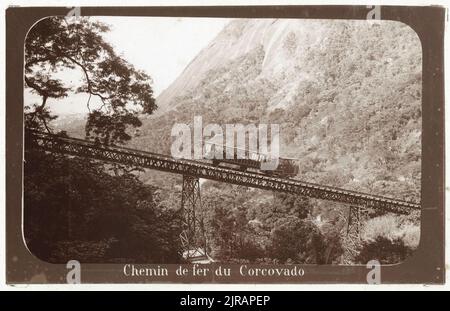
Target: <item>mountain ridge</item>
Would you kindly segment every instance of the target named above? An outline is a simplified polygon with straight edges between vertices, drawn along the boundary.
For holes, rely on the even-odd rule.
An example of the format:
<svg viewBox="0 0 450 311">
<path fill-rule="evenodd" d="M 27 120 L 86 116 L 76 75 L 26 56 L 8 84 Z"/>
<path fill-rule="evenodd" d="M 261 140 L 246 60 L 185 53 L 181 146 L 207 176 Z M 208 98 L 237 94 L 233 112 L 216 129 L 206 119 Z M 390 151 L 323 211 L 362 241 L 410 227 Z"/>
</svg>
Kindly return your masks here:
<svg viewBox="0 0 450 311">
<path fill-rule="evenodd" d="M 364 21 L 288 20 L 239 20 L 231 22 L 204 48 L 165 92 L 165 98 L 158 97 L 162 112 L 145 120 L 141 136 L 132 141 L 133 146 L 151 146 L 156 150 L 170 152 L 171 126 L 178 122 L 191 124 L 195 115 L 201 115 L 205 123 L 279 123 L 282 131 L 281 156 L 300 158 L 300 178 L 313 182 L 418 201 L 420 193 L 421 91 L 421 46 L 417 35 L 406 25 L 395 22 L 371 23 Z"/>
</svg>

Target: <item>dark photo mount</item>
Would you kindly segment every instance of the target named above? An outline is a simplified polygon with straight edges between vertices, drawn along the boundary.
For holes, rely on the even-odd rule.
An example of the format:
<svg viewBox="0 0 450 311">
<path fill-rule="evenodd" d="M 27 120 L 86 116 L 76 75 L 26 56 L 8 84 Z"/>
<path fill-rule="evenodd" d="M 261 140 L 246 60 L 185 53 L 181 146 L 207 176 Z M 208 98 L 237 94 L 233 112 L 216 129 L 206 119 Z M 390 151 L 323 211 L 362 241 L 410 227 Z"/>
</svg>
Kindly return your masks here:
<svg viewBox="0 0 450 311">
<path fill-rule="evenodd" d="M 192 246 L 193 236 L 198 243 L 201 233 L 195 225 L 197 219 L 192 215 L 200 195 L 199 177 L 263 189 L 278 190 L 314 198 L 373 208 L 395 213 L 402 213 L 409 210 L 420 210 L 420 243 L 417 249 L 401 263 L 381 265 L 381 283 L 443 283 L 445 274 L 444 257 L 444 96 L 443 51 L 444 8 L 434 7 L 389 7 L 381 6 L 380 11 L 381 21 L 397 21 L 407 25 L 416 33 L 421 42 L 422 66 L 421 115 L 422 119 L 421 178 L 421 192 L 420 203 L 382 197 L 312 184 L 283 180 L 283 176 L 260 177 L 260 175 L 231 172 L 226 176 L 214 169 L 179 163 L 173 160 L 153 155 L 137 153 L 136 149 L 107 148 L 102 150 L 84 141 L 68 138 L 56 137 L 48 134 L 24 131 L 24 43 L 28 32 L 38 21 L 50 16 L 67 16 L 68 8 L 11 8 L 7 10 L 6 95 L 6 160 L 7 166 L 6 195 L 7 283 L 65 283 L 69 266 L 64 263 L 48 263 L 31 253 L 24 237 L 23 183 L 24 138 L 27 134 L 43 150 L 93 158 L 121 164 L 139 164 L 146 168 L 175 172 L 183 176 L 183 208 L 187 211 L 184 226 L 190 229 L 182 231 L 180 243 L 187 243 L 186 257 L 205 256 L 191 251 L 201 249 L 202 245 Z M 218 267 L 229 268 L 234 272 L 229 276 L 217 275 L 208 277 L 194 276 L 177 276 L 176 271 L 180 265 L 190 267 L 190 263 L 149 264 L 145 266 L 157 269 L 164 265 L 169 275 L 131 278 L 124 274 L 124 262 L 82 263 L 81 283 L 88 283 L 186 282 L 199 283 L 366 283 L 370 268 L 364 264 L 344 265 L 294 264 L 302 267 L 304 274 L 299 277 L 272 276 L 263 278 L 253 275 L 240 276 L 238 271 L 242 265 L 231 263 L 209 263 L 211 271 Z M 314 20 L 366 20 L 370 9 L 364 6 L 256 6 L 252 7 L 94 7 L 78 8 L 82 16 L 120 16 L 133 18 L 139 16 L 182 17 L 270 18 Z M 349 208 L 349 231 L 357 230 L 362 213 L 359 208 Z M 260 267 L 276 269 L 294 267 L 290 265 L 272 262 L 268 264 L 247 264 L 245 272 Z"/>
</svg>

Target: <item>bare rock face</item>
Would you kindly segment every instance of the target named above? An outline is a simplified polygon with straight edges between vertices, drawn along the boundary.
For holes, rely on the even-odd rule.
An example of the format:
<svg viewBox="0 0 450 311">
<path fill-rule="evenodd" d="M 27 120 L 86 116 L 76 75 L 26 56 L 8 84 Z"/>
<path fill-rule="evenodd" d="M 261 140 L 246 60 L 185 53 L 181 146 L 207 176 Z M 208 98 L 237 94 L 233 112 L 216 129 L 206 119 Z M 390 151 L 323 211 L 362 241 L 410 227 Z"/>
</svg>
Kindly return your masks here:
<svg viewBox="0 0 450 311">
<path fill-rule="evenodd" d="M 339 66 L 344 57 L 354 58 L 354 66 L 361 66 L 357 62 L 366 60 L 358 58 L 367 48 L 371 48 L 370 41 L 378 39 L 382 33 L 387 37 L 378 42 L 378 46 L 371 61 L 377 61 L 377 57 L 384 57 L 383 61 L 391 62 L 399 51 L 396 45 L 389 41 L 392 36 L 402 37 L 403 50 L 411 49 L 415 50 L 420 49 L 420 42 L 414 31 L 405 25 L 395 22 L 384 22 L 380 24 L 372 24 L 366 21 L 338 21 L 279 19 L 238 19 L 231 22 L 219 33 L 215 39 L 196 56 L 183 72 L 156 100 L 161 111 L 167 111 L 177 106 L 179 101 L 175 99 L 195 89 L 207 76 L 208 72 L 222 68 L 226 69 L 232 62 L 250 55 L 261 48 L 263 54 L 261 62 L 257 62 L 259 72 L 258 79 L 269 79 L 274 85 L 276 91 L 270 99 L 267 107 L 270 111 L 277 108 L 281 108 L 294 104 L 299 93 L 304 93 L 306 84 L 311 83 L 323 85 L 335 80 L 339 73 L 333 70 L 325 71 L 327 64 L 319 63 L 321 57 L 328 53 L 328 60 L 334 56 L 335 66 Z M 409 42 L 404 37 L 410 38 Z"/>
<path fill-rule="evenodd" d="M 231 61 L 235 60 L 248 54 L 262 46 L 264 50 L 264 59 L 261 65 L 261 69 L 264 69 L 264 74 L 280 73 L 287 64 L 286 63 L 289 59 L 289 54 L 295 55 L 298 46 L 298 39 L 295 34 L 286 32 L 286 28 L 290 28 L 295 27 L 296 22 L 291 20 L 274 20 L 270 19 L 250 20 L 235 20 L 228 24 L 218 36 L 205 48 L 196 57 L 186 68 L 182 74 L 177 78 L 171 86 L 161 93 L 157 100 L 159 106 L 163 110 L 167 110 L 177 105 L 172 101 L 175 97 L 184 95 L 185 91 L 194 89 L 206 75 L 208 71 L 222 67 Z M 283 45 L 286 46 L 287 57 L 281 60 L 278 54 L 280 48 L 283 49 Z M 287 39 L 285 44 L 282 41 Z"/>
</svg>

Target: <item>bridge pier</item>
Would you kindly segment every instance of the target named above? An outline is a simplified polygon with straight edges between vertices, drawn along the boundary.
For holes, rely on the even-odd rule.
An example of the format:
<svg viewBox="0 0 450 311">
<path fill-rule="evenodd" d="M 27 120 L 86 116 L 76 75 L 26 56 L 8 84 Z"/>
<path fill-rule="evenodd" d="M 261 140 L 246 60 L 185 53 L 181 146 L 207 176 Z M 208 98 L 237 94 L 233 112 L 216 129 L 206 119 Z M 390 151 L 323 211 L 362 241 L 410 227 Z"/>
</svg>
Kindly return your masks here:
<svg viewBox="0 0 450 311">
<path fill-rule="evenodd" d="M 354 260 L 358 253 L 361 247 L 361 235 L 362 223 L 366 218 L 367 210 L 364 208 L 356 206 L 349 206 L 348 216 L 344 218 L 347 224 L 343 231 L 343 236 L 342 240 L 343 244 L 344 252 L 342 256 L 341 262 L 346 265 L 353 264 Z"/>
<path fill-rule="evenodd" d="M 183 257 L 189 261 L 199 259 L 200 261 L 202 257 L 207 257 L 206 250 L 206 240 L 203 222 L 203 213 L 201 200 L 199 178 L 191 175 L 183 175 L 182 197 L 181 201 L 182 217 L 183 215 L 182 230 L 180 236 L 183 252 Z"/>
</svg>

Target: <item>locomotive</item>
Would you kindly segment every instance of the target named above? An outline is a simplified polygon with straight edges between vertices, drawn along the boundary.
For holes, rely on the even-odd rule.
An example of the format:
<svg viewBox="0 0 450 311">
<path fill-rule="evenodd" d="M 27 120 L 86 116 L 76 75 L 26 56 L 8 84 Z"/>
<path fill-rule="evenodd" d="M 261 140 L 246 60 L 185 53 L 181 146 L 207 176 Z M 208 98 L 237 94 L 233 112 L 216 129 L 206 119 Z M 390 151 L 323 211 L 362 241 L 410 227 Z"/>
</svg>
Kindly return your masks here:
<svg viewBox="0 0 450 311">
<path fill-rule="evenodd" d="M 236 169 L 246 172 L 250 172 L 262 174 L 269 176 L 288 178 L 291 178 L 297 175 L 299 171 L 299 167 L 295 162 L 296 159 L 290 158 L 278 158 L 278 166 L 274 169 L 265 169 L 261 164 L 269 162 L 272 160 L 269 155 L 263 154 L 253 151 L 245 150 L 235 147 L 223 146 L 223 154 L 222 158 L 216 158 L 215 147 L 216 149 L 217 144 L 211 143 L 205 143 L 206 151 L 204 155 L 204 160 L 210 160 L 214 166 L 219 166 Z M 245 156 L 242 158 L 237 156 L 239 149 Z M 233 154 L 233 157 L 227 156 L 227 152 Z"/>
</svg>

